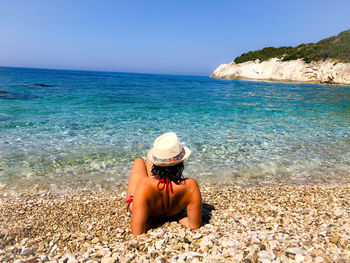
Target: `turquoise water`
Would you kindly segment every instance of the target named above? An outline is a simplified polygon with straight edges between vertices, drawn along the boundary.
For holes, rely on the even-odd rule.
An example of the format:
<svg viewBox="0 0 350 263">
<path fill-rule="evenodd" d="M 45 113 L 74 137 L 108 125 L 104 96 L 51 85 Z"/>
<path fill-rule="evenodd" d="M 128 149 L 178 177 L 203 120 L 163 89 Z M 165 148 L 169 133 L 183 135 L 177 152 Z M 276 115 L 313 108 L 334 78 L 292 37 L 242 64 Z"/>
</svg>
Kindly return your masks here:
<svg viewBox="0 0 350 263">
<path fill-rule="evenodd" d="M 156 137 L 167 131 L 175 131 L 183 142 L 192 149 L 192 155 L 186 163 L 186 175 L 196 177 L 202 183 L 235 182 L 241 185 L 284 182 L 299 183 L 350 181 L 350 87 L 344 86 L 319 85 L 288 83 L 248 82 L 233 80 L 218 80 L 201 77 L 74 71 L 4 68 L 0 68 L 0 183 L 7 188 L 19 185 L 30 187 L 34 183 L 73 182 L 103 182 L 117 183 L 126 181 L 133 159 L 146 155 Z"/>
</svg>

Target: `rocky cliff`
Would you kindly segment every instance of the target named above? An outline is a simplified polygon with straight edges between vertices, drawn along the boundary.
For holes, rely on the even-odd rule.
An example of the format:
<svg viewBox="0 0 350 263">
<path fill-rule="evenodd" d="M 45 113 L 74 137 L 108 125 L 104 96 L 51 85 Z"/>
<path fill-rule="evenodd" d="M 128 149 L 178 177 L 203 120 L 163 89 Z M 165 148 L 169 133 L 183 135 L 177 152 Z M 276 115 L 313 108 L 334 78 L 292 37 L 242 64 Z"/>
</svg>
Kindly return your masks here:
<svg viewBox="0 0 350 263">
<path fill-rule="evenodd" d="M 348 84 L 350 84 L 350 63 L 337 62 L 331 58 L 324 61 L 314 61 L 310 63 L 305 63 L 302 59 L 287 61 L 283 61 L 278 58 L 273 58 L 263 62 L 255 61 L 250 61 L 237 64 L 233 62 L 229 64 L 223 64 L 218 67 L 210 77 L 213 78 L 232 79 L 253 80 L 276 81 L 306 82 L 317 83 Z"/>
</svg>

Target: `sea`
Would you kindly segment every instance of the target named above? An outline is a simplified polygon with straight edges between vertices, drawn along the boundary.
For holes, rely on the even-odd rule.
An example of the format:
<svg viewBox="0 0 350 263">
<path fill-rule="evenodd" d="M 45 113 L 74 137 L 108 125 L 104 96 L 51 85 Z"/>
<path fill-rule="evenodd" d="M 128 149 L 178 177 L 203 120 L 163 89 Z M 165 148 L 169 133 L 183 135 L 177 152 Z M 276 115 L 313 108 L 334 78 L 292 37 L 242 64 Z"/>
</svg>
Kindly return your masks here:
<svg viewBox="0 0 350 263">
<path fill-rule="evenodd" d="M 0 190 L 31 189 L 40 186 L 54 187 L 58 186 L 79 187 L 107 184 L 111 185 L 126 184 L 133 160 L 138 157 L 145 157 L 155 138 L 166 132 L 174 131 L 185 145 L 193 151 L 185 164 L 184 176 L 196 178 L 202 185 L 230 184 L 243 187 L 249 186 L 293 184 L 336 183 L 350 182 L 350 86 L 317 84 L 285 83 L 213 79 L 206 76 L 187 76 L 60 70 L 0 67 Z"/>
</svg>

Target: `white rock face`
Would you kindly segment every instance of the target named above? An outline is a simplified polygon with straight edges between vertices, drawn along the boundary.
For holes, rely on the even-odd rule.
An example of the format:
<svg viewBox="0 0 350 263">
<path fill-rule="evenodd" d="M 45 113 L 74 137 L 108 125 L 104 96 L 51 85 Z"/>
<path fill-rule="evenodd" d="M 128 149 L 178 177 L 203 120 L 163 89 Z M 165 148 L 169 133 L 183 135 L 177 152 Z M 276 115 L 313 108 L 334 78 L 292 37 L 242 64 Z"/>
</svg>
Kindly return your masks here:
<svg viewBox="0 0 350 263">
<path fill-rule="evenodd" d="M 210 77 L 212 78 L 233 79 L 254 80 L 277 81 L 305 82 L 318 83 L 350 84 L 350 63 L 335 62 L 334 60 L 329 59 L 325 61 L 313 62 L 306 64 L 302 59 L 284 62 L 276 58 L 261 62 L 257 61 L 252 61 L 236 64 L 233 62 L 229 64 L 223 64 L 218 67 Z"/>
</svg>

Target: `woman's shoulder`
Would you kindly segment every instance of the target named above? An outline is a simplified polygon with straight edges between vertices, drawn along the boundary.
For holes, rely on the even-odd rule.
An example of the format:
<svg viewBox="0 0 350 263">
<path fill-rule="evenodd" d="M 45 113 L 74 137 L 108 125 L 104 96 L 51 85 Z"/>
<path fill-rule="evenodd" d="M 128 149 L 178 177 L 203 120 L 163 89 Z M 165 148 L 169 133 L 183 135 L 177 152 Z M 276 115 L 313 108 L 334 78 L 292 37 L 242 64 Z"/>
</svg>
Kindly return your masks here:
<svg viewBox="0 0 350 263">
<path fill-rule="evenodd" d="M 145 178 L 140 179 L 137 184 L 136 187 L 135 192 L 141 192 L 148 191 L 152 189 L 153 182 L 152 178 L 148 177 L 143 177 Z"/>
<path fill-rule="evenodd" d="M 197 180 L 193 178 L 185 178 L 182 182 L 183 185 L 190 191 L 194 190 L 199 189 L 199 186 Z"/>
<path fill-rule="evenodd" d="M 198 185 L 198 183 L 196 179 L 192 178 L 184 178 L 186 179 L 182 180 L 186 182 L 186 184 L 191 185 L 199 186 Z"/>
<path fill-rule="evenodd" d="M 139 192 L 148 192 L 150 191 L 155 192 L 159 192 L 158 185 L 159 187 L 159 180 L 153 177 L 145 177 L 141 179 L 140 180 L 136 187 L 136 191 Z M 172 181 L 171 184 L 175 187 L 177 186 L 184 189 L 184 188 L 190 192 L 199 188 L 197 180 L 193 178 L 184 178 L 184 179 L 179 182 L 179 183 Z"/>
</svg>

